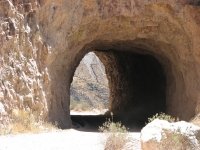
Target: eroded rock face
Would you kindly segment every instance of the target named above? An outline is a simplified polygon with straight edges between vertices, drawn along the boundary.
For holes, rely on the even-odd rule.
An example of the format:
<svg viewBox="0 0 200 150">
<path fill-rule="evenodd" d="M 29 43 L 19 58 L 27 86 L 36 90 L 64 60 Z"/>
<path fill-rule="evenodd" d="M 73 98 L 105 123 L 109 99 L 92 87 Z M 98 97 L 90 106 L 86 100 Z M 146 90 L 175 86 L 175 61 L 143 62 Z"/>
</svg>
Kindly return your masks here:
<svg viewBox="0 0 200 150">
<path fill-rule="evenodd" d="M 39 111 L 51 121 L 56 122 L 62 127 L 71 127 L 69 112 L 70 86 L 74 72 L 80 61 L 87 52 L 95 50 L 102 52 L 100 59 L 108 66 L 107 73 L 109 82 L 118 84 L 109 84 L 110 91 L 119 94 L 110 96 L 110 101 L 111 109 L 116 110 L 114 106 L 119 107 L 122 102 L 130 101 L 127 99 L 121 99 L 121 97 L 126 97 L 126 92 L 122 93 L 120 89 L 121 85 L 121 79 L 125 74 L 119 70 L 122 63 L 114 53 L 119 51 L 121 56 L 125 51 L 151 55 L 157 59 L 163 67 L 167 78 L 166 93 L 166 112 L 179 117 L 183 119 L 188 120 L 196 114 L 200 112 L 200 57 L 200 10 L 198 0 L 129 0 L 125 1 L 115 0 L 87 0 L 83 1 L 79 0 L 72 1 L 68 0 L 61 0 L 57 1 L 49 0 L 30 0 L 26 1 L 22 0 L 4 0 L 0 6 L 0 82 L 0 101 L 9 115 L 13 108 L 23 108 L 27 107 L 32 110 Z"/>
<path fill-rule="evenodd" d="M 39 26 L 36 20 L 37 20 L 36 12 L 38 11 L 39 6 L 39 2 L 35 0 L 29 1 L 15 1 L 5 0 L 0 2 L 0 65 L 0 101 L 8 115 L 11 115 L 13 109 L 30 109 L 33 111 L 37 111 L 42 117 L 46 118 L 48 110 L 47 101 L 46 97 L 48 89 L 47 84 L 49 80 L 48 75 L 48 71 L 47 67 L 44 62 L 47 54 L 47 47 L 44 43 L 41 37 L 39 30 Z"/>
<path fill-rule="evenodd" d="M 141 131 L 141 146 L 142 150 L 163 150 L 167 149 L 178 150 L 186 149 L 189 150 L 193 150 L 200 149 L 200 127 L 193 125 L 193 124 L 182 121 L 174 123 L 169 123 L 168 121 L 156 119 L 150 123 L 145 126 Z"/>
</svg>

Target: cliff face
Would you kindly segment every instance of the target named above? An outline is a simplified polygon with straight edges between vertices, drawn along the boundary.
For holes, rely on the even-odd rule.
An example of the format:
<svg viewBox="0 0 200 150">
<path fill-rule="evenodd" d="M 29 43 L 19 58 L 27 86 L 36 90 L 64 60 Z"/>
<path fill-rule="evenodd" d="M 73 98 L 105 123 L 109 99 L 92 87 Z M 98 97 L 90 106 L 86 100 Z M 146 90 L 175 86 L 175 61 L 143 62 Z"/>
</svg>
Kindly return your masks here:
<svg viewBox="0 0 200 150">
<path fill-rule="evenodd" d="M 41 37 L 37 20 L 36 12 L 38 11 L 39 5 L 39 1 L 30 1 L 4 0 L 0 2 L 0 103 L 1 107 L 0 116 L 0 120 L 6 116 L 10 117 L 14 109 L 15 110 L 24 109 L 28 109 L 38 113 L 45 118 L 47 114 L 48 110 L 47 101 L 46 95 L 48 90 L 48 72 L 47 67 L 44 62 L 48 50 L 47 45 L 45 45 Z"/>
<path fill-rule="evenodd" d="M 111 92 L 110 99 L 110 109 L 116 112 L 129 101 L 128 99 L 133 92 L 125 87 L 133 80 L 123 70 L 124 67 L 128 70 L 127 64 L 132 60 L 125 59 L 132 55 L 128 54 L 126 58 L 120 59 L 125 51 L 143 54 L 149 54 L 158 60 L 163 67 L 167 79 L 166 92 L 166 111 L 183 119 L 188 120 L 196 114 L 200 112 L 200 50 L 200 15 L 199 0 L 129 0 L 125 1 L 117 0 L 77 0 L 73 1 L 67 0 L 3 0 L 0 4 L 0 102 L 2 107 L 0 112 L 10 115 L 13 109 L 18 109 L 27 108 L 38 112 L 51 121 L 57 121 L 60 126 L 67 127 L 71 125 L 69 112 L 70 86 L 76 68 L 83 57 L 86 53 L 94 50 L 98 51 L 98 55 L 106 67 L 106 72 L 109 82 L 109 87 Z"/>
</svg>

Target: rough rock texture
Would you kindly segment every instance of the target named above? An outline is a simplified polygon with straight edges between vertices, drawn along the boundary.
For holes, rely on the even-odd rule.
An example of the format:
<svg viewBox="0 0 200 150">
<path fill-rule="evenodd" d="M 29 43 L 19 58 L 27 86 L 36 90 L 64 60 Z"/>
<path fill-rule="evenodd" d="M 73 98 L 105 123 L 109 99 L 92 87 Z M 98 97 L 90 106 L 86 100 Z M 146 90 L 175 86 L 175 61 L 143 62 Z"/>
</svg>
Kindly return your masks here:
<svg viewBox="0 0 200 150">
<path fill-rule="evenodd" d="M 84 56 L 77 68 L 73 77 L 73 82 L 71 83 L 70 92 L 70 105 L 71 105 L 73 109 L 78 109 L 79 105 L 80 104 L 84 104 L 88 106 L 84 109 L 101 109 L 106 108 L 108 109 L 109 98 L 109 94 L 108 81 L 105 72 L 105 68 L 101 61 L 98 58 L 92 51 Z"/>
<path fill-rule="evenodd" d="M 191 121 L 192 123 L 198 126 L 200 126 L 200 114 L 196 115 Z"/>
<path fill-rule="evenodd" d="M 124 107 L 127 103 L 132 105 L 130 98 L 135 96 L 128 90 L 123 90 L 129 82 L 132 87 L 133 82 L 129 75 L 122 71 L 124 67 L 127 72 L 129 64 L 130 57 L 121 59 L 125 51 L 131 54 L 134 52 L 142 55 L 147 54 L 152 56 L 159 61 L 163 68 L 166 78 L 166 104 L 164 104 L 167 113 L 177 116 L 185 120 L 189 119 L 200 112 L 200 22 L 200 13 L 199 0 L 128 0 L 124 1 L 120 0 L 47 0 L 2 0 L 0 3 L 0 46 L 0 101 L 4 106 L 6 112 L 10 115 L 13 108 L 19 109 L 27 107 L 32 110 L 40 112 L 51 121 L 56 122 L 63 128 L 71 126 L 69 111 L 70 95 L 70 86 L 76 68 L 83 57 L 88 52 L 96 50 L 99 57 L 106 67 L 106 72 L 108 77 L 110 90 L 112 94 L 110 96 L 110 110 L 116 112 L 126 110 Z M 143 90 L 136 87 L 133 88 L 137 90 Z M 138 103 L 134 103 L 137 108 Z"/>
<path fill-rule="evenodd" d="M 200 149 L 200 127 L 193 125 L 193 124 L 182 121 L 174 123 L 169 123 L 168 121 L 156 119 L 152 122 L 146 125 L 141 131 L 141 144 L 142 150 L 163 150 L 167 149 L 176 150 L 195 150 Z"/>
<path fill-rule="evenodd" d="M 28 1 L 6 0 L 1 0 L 0 3 L 0 64 L 0 101 L 7 114 L 9 118 L 13 110 L 26 109 L 38 112 L 38 113 L 42 115 L 45 119 L 48 112 L 47 99 L 46 97 L 48 89 L 47 85 L 49 80 L 48 75 L 48 70 L 46 64 L 44 63 L 47 52 L 47 48 L 42 39 L 39 30 L 39 26 L 37 22 L 36 12 L 38 11 L 39 6 L 39 2 L 35 0 Z"/>
</svg>

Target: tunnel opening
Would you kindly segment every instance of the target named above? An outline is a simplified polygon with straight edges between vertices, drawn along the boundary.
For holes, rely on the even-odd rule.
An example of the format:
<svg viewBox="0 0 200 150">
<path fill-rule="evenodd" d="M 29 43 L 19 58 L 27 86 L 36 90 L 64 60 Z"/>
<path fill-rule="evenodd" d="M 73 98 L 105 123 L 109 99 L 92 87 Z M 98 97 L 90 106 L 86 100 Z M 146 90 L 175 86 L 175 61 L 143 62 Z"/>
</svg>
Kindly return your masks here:
<svg viewBox="0 0 200 150">
<path fill-rule="evenodd" d="M 79 126 L 84 126 L 87 124 L 90 129 L 97 132 L 99 126 L 100 126 L 109 118 L 111 118 L 111 113 L 112 111 L 114 121 L 119 121 L 126 126 L 131 130 L 139 130 L 148 122 L 148 118 L 158 113 L 162 112 L 166 113 L 167 109 L 166 102 L 167 80 L 165 71 L 162 65 L 157 59 L 157 58 L 150 54 L 133 52 L 131 51 L 120 51 L 110 49 L 105 51 L 94 51 L 105 67 L 105 72 L 108 78 L 109 90 L 110 93 L 107 105 L 108 111 L 104 114 L 89 116 L 91 115 L 81 115 L 71 116 L 72 123 L 74 123 Z"/>
<path fill-rule="evenodd" d="M 90 125 L 91 123 L 91 119 L 94 118 L 95 120 L 99 120 L 96 118 L 104 118 L 104 114 L 107 110 L 108 112 L 109 100 L 109 95 L 108 80 L 105 71 L 105 67 L 98 57 L 94 52 L 88 52 L 82 59 L 77 67 L 73 77 L 73 80 L 70 87 L 70 113 L 73 126 L 76 128 L 80 126 L 84 126 L 88 121 Z"/>
<path fill-rule="evenodd" d="M 93 111 L 93 113 L 99 114 L 103 114 L 104 112 L 108 110 L 108 103 L 109 95 L 108 80 L 105 71 L 105 67 L 103 64 L 95 54 L 94 52 L 90 52 L 85 55 L 76 69 L 76 70 L 73 77 L 73 82 L 71 83 L 70 92 L 70 112 L 71 114 L 80 112 L 80 114 L 87 114 L 87 111 Z"/>
</svg>

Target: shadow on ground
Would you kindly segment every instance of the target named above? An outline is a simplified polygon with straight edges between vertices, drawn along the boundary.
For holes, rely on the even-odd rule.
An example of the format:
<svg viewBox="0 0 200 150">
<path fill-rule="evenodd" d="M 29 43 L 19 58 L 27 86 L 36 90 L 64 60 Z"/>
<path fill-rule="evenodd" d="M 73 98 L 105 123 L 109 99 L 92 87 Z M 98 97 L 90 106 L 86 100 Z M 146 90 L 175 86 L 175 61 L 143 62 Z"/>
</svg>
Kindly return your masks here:
<svg viewBox="0 0 200 150">
<path fill-rule="evenodd" d="M 143 123 L 131 121 L 125 122 L 121 121 L 120 117 L 116 116 L 110 117 L 112 116 L 106 115 L 71 115 L 72 124 L 72 128 L 80 131 L 89 132 L 99 132 L 99 127 L 103 125 L 104 122 L 108 120 L 109 119 L 114 121 L 112 122 L 120 122 L 128 128 L 128 131 L 135 132 L 140 132 L 142 128 L 144 125 Z"/>
</svg>

